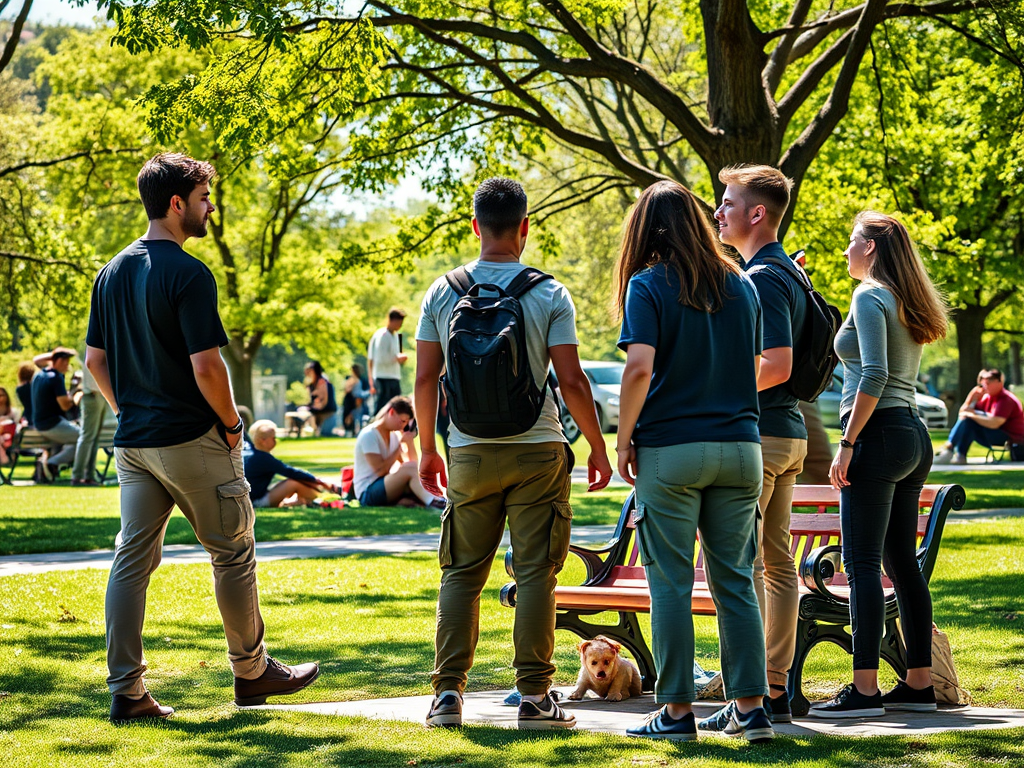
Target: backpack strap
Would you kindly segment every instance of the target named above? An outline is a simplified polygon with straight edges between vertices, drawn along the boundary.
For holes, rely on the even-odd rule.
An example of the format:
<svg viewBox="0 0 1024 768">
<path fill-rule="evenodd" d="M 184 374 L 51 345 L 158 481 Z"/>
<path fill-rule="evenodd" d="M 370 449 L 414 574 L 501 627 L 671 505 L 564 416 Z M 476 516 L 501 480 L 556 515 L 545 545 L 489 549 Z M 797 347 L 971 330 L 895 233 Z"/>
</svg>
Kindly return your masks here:
<svg viewBox="0 0 1024 768">
<path fill-rule="evenodd" d="M 769 264 L 773 264 L 781 267 L 793 277 L 806 289 L 814 289 L 809 277 L 804 270 L 795 263 L 792 259 L 788 257 L 784 259 L 771 256 L 765 256 L 762 260 Z"/>
<path fill-rule="evenodd" d="M 527 267 L 518 274 L 508 285 L 504 290 L 507 295 L 517 299 L 519 298 L 540 283 L 547 280 L 554 279 L 552 275 L 543 272 L 533 267 Z"/>
<path fill-rule="evenodd" d="M 449 285 L 456 294 L 460 297 L 467 295 L 474 284 L 474 280 L 463 265 L 456 268 L 446 273 L 445 277 Z"/>
</svg>

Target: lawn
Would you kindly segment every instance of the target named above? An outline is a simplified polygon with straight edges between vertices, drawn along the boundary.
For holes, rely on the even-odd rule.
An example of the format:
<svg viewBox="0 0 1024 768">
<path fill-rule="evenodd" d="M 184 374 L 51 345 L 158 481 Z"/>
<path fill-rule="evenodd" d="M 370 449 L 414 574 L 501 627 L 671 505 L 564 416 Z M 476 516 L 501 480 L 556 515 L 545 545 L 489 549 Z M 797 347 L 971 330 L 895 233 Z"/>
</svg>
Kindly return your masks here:
<svg viewBox="0 0 1024 768">
<path fill-rule="evenodd" d="M 717 739 L 677 747 L 593 734 L 533 735 L 472 726 L 459 733 L 428 732 L 419 725 L 277 712 L 238 712 L 231 704 L 231 680 L 207 565 L 161 567 L 151 582 L 146 631 L 148 678 L 153 693 L 179 711 L 169 723 L 115 729 L 105 721 L 109 701 L 104 683 L 103 596 L 106 572 L 97 570 L 5 577 L 0 595 L 0 749 L 10 765 L 43 767 L 148 764 L 167 766 L 417 765 L 426 766 L 690 765 L 773 764 L 804 766 L 958 766 L 982 763 L 1024 766 L 1024 730 L 905 739 L 783 738 L 768 746 L 751 748 Z M 263 563 L 260 567 L 260 588 L 270 650 L 286 661 L 321 660 L 324 674 L 298 701 L 343 700 L 428 693 L 438 570 L 433 556 L 414 554 Z M 1024 519 L 950 524 L 932 583 L 936 622 L 949 633 L 961 681 L 979 705 L 1024 707 L 1024 616 L 1020 604 L 1020 585 L 1024 577 Z M 511 611 L 498 606 L 497 591 L 507 579 L 497 559 L 482 604 L 482 632 L 470 690 L 511 687 Z M 849 678 L 850 658 L 836 648 L 818 647 L 807 662 L 806 691 L 829 694 Z M 571 634 L 558 634 L 556 684 L 570 685 L 578 668 Z M 699 659 L 706 667 L 717 668 L 717 640 L 713 619 L 696 620 Z M 581 569 L 573 564 L 561 577 L 566 583 L 581 578 Z"/>
<path fill-rule="evenodd" d="M 51 486 L 18 485 L 0 487 L 0 555 L 40 552 L 79 551 L 111 547 L 120 526 L 118 489 L 114 486 L 99 488 L 72 488 L 65 483 Z M 256 535 L 262 541 L 332 536 L 354 536 L 438 531 L 437 515 L 422 509 L 353 507 L 328 512 L 306 508 L 262 509 L 257 512 Z M 1024 475 L 1016 471 L 936 472 L 932 482 L 960 483 L 967 489 L 967 509 L 1024 507 Z M 284 439 L 276 452 L 283 460 L 319 474 L 337 474 L 340 466 L 351 462 L 354 439 Z M 573 502 L 576 525 L 613 524 L 628 490 L 620 486 L 594 494 L 586 493 L 585 485 L 573 485 Z M 193 544 L 197 542 L 185 518 L 176 510 L 169 522 L 165 541 L 169 544 Z"/>
</svg>

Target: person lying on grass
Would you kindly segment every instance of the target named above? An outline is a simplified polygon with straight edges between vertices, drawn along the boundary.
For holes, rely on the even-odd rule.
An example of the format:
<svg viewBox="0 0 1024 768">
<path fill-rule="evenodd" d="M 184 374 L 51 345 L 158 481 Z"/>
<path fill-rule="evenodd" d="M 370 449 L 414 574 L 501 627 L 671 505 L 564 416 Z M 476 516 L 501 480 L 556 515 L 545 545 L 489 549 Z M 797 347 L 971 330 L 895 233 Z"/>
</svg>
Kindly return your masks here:
<svg viewBox="0 0 1024 768">
<path fill-rule="evenodd" d="M 263 419 L 253 423 L 249 430 L 253 450 L 244 456 L 244 474 L 250 484 L 253 507 L 261 508 L 305 505 L 310 505 L 323 490 L 338 493 L 337 486 L 310 473 L 286 464 L 270 454 L 276 445 L 276 425 L 272 421 Z M 270 486 L 276 475 L 283 475 L 286 479 Z"/>
<path fill-rule="evenodd" d="M 445 507 L 446 500 L 427 491 L 420 482 L 414 441 L 418 434 L 411 400 L 403 396 L 395 396 L 378 412 L 377 417 L 360 432 L 356 441 L 353 483 L 358 500 L 362 506 L 396 506 L 409 493 L 425 506 L 442 511 Z M 408 459 L 402 456 L 404 446 Z"/>
</svg>

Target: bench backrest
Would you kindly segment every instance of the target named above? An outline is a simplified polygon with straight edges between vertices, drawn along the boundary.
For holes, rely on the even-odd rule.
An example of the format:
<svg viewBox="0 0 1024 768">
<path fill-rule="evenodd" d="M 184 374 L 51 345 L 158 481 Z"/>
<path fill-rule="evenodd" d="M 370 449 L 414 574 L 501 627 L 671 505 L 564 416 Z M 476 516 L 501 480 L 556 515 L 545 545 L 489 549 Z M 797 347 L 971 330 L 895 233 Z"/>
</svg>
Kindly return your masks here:
<svg viewBox="0 0 1024 768">
<path fill-rule="evenodd" d="M 841 532 L 838 510 L 840 493 L 829 486 L 795 485 L 790 527 L 791 547 L 798 574 L 808 555 L 817 548 L 841 543 Z M 962 487 L 955 485 L 928 485 L 923 488 L 919 501 L 921 513 L 918 518 L 919 564 L 926 578 L 930 578 L 946 516 L 951 509 L 961 509 L 965 501 L 965 493 Z M 633 514 L 636 492 L 632 492 L 624 503 L 613 541 L 616 542 L 603 573 L 595 574 L 593 582 L 614 579 L 615 583 L 626 586 L 644 579 L 636 541 Z M 703 579 L 703 553 L 697 541 L 695 555 L 695 580 Z M 846 575 L 838 572 L 832 582 L 837 585 L 846 585 Z"/>
</svg>

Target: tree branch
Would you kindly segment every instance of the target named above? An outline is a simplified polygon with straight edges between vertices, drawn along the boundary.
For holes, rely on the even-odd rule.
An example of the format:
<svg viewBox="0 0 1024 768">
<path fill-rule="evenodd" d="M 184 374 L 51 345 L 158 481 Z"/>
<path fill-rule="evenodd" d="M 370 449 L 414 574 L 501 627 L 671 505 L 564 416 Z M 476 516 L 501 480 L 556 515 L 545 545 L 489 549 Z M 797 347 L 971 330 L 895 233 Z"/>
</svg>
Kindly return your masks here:
<svg viewBox="0 0 1024 768">
<path fill-rule="evenodd" d="M 3 71 L 12 59 L 16 48 L 19 43 L 23 28 L 29 14 L 33 0 L 24 0 L 22 7 L 13 23 L 10 35 L 4 46 L 2 53 L 0 53 L 0 72 Z"/>
<path fill-rule="evenodd" d="M 95 155 L 129 154 L 142 152 L 141 148 L 125 148 L 123 149 L 97 149 L 85 150 L 54 159 L 29 161 L 5 168 L 0 168 L 0 178 L 31 168 L 51 167 L 61 163 L 83 158 L 91 158 Z"/>
<path fill-rule="evenodd" d="M 12 261 L 22 261 L 40 264 L 46 266 L 62 266 L 71 269 L 77 273 L 84 276 L 89 276 L 89 272 L 76 263 L 60 259 L 49 259 L 16 252 L 6 251 L 0 251 L 0 258 Z"/>
<path fill-rule="evenodd" d="M 780 84 L 791 51 L 799 33 L 799 28 L 805 20 L 814 0 L 797 0 L 790 15 L 787 25 L 790 29 L 782 38 L 773 50 L 765 67 L 762 74 L 768 93 L 774 96 Z"/>
</svg>

